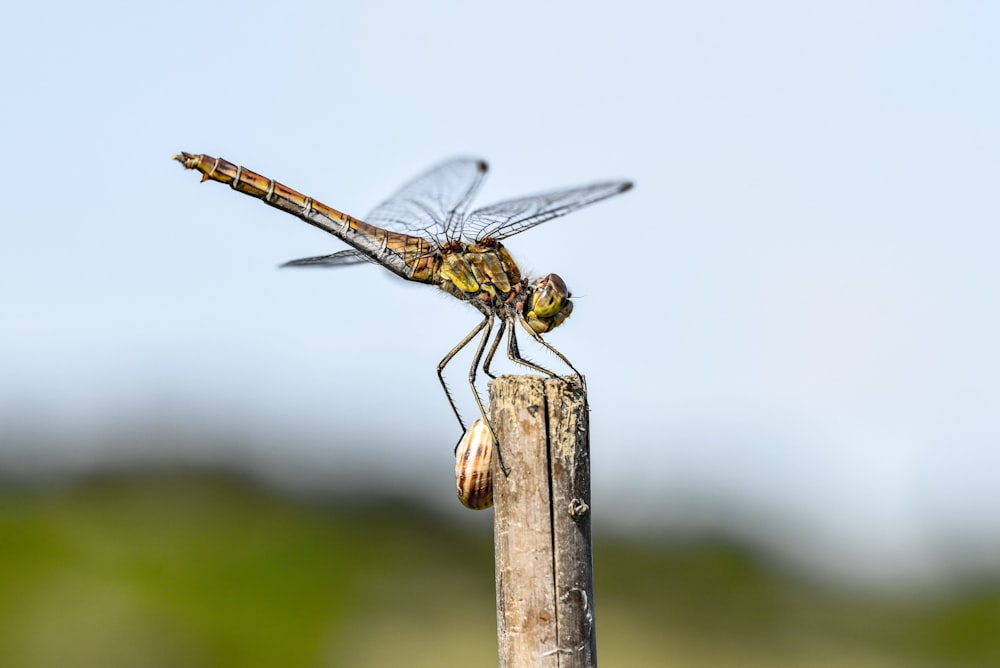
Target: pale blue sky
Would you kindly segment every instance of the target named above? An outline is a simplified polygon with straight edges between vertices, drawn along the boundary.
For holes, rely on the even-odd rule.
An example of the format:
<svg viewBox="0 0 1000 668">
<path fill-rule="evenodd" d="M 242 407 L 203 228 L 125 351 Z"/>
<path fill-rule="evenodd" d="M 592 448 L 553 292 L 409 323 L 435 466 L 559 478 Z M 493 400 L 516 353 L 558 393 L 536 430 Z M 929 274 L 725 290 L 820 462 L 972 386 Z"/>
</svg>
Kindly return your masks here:
<svg viewBox="0 0 1000 668">
<path fill-rule="evenodd" d="M 991 2 L 625 3 L 301 3 L 19 4 L 0 25 L 4 92 L 1 178 L 7 192 L 0 252 L 0 467 L 13 460 L 13 430 L 27 428 L 81 445 L 44 455 L 53 466 L 90 460 L 93 437 L 151 417 L 173 432 L 222 423 L 246 444 L 189 456 L 241 461 L 269 472 L 309 469 L 332 481 L 396 462 L 399 484 L 425 485 L 428 503 L 451 504 L 451 449 L 458 435 L 433 371 L 438 359 L 478 321 L 473 309 L 423 286 L 409 286 L 373 266 L 335 272 L 275 270 L 284 260 L 338 250 L 340 242 L 288 216 L 183 171 L 169 156 L 180 150 L 221 155 L 360 217 L 420 170 L 456 153 L 482 155 L 493 167 L 478 203 L 619 176 L 636 180 L 636 190 L 508 240 L 508 247 L 528 273 L 560 273 L 578 297 L 573 318 L 548 338 L 589 377 L 595 489 L 608 528 L 723 530 L 768 545 L 793 562 L 863 577 L 922 575 L 959 561 L 995 559 L 1000 542 L 1000 318 L 996 307 L 1000 164 L 999 10 Z M 471 415 L 461 359 L 450 376 Z"/>
</svg>

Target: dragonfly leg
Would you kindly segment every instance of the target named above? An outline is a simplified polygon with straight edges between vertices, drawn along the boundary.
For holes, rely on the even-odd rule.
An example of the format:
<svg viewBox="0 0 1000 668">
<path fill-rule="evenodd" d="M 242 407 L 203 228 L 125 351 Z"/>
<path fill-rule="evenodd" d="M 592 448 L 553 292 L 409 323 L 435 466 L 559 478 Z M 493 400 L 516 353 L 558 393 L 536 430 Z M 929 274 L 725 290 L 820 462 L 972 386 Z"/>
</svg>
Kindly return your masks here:
<svg viewBox="0 0 1000 668">
<path fill-rule="evenodd" d="M 486 357 L 483 365 L 483 369 L 486 375 L 493 379 L 497 377 L 490 372 L 489 368 L 491 364 L 507 326 L 507 322 L 505 319 L 501 319 L 499 328 L 495 339 Z"/>
<path fill-rule="evenodd" d="M 499 467 L 506 477 L 510 470 L 504 465 L 502 450 L 475 384 L 476 377 L 479 366 L 483 358 L 483 354 L 492 329 L 493 321 L 492 315 L 487 315 L 486 322 L 486 330 L 481 339 L 470 367 L 469 376 L 470 386 L 484 422 L 496 447 Z M 496 340 L 489 352 L 488 359 L 492 358 L 497 346 Z M 501 320 L 500 336 L 505 328 L 505 322 Z M 484 370 L 488 364 L 487 360 Z"/>
<path fill-rule="evenodd" d="M 454 357 L 461 350 L 485 327 L 492 324 L 492 317 L 488 313 L 485 318 L 458 343 L 441 361 L 437 367 L 437 374 L 441 385 L 464 434 L 466 428 L 462 419 L 460 413 L 448 388 L 443 375 L 444 368 Z"/>
<path fill-rule="evenodd" d="M 520 354 L 514 333 L 514 329 L 512 326 L 509 333 L 508 350 L 508 357 L 513 361 L 555 378 L 559 378 L 559 376 L 553 372 L 523 358 Z M 545 341 L 542 337 L 529 326 L 525 318 L 519 312 L 518 317 L 521 324 L 534 340 L 553 353 L 572 370 L 574 374 L 577 378 L 582 380 L 582 376 L 579 372 L 562 353 L 550 344 Z"/>
</svg>

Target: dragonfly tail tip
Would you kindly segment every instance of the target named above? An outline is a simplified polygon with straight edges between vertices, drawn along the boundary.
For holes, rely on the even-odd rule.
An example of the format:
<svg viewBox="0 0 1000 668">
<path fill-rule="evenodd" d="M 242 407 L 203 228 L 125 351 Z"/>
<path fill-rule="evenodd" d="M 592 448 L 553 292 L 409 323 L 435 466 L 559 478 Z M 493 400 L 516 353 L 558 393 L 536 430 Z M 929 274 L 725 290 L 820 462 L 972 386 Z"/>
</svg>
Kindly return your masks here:
<svg viewBox="0 0 1000 668">
<path fill-rule="evenodd" d="M 184 167 L 190 169 L 194 167 L 194 163 L 196 156 L 183 151 L 178 154 L 173 155 L 172 159 L 177 161 L 181 163 Z"/>
</svg>

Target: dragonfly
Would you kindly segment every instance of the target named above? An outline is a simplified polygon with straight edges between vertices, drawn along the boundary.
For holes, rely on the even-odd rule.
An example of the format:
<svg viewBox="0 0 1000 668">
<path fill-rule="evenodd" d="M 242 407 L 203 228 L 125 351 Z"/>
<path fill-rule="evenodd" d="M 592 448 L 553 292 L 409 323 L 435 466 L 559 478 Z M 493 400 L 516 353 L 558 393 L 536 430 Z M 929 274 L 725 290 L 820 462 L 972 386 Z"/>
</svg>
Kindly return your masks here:
<svg viewBox="0 0 1000 668">
<path fill-rule="evenodd" d="M 485 161 L 477 158 L 458 158 L 442 162 L 406 184 L 362 220 L 339 211 L 278 182 L 218 157 L 182 152 L 173 158 L 202 175 L 202 181 L 216 181 L 297 217 L 345 242 L 350 248 L 327 255 L 304 258 L 285 263 L 282 267 L 339 267 L 369 263 L 378 264 L 406 280 L 431 284 L 475 307 L 484 317 L 437 365 L 438 379 L 463 432 L 467 429 L 443 375 L 446 365 L 475 338 L 480 336 L 468 377 L 478 409 L 495 442 L 495 436 L 475 384 L 480 363 L 485 374 L 495 379 L 489 368 L 506 331 L 508 359 L 555 379 L 561 376 L 521 356 L 515 332 L 518 323 L 535 341 L 558 357 L 582 384 L 582 376 L 572 363 L 541 336 L 563 323 L 573 311 L 571 294 L 562 278 L 553 272 L 535 280 L 525 277 L 501 241 L 543 223 L 631 189 L 633 184 L 623 180 L 606 181 L 506 200 L 468 212 L 489 168 Z M 500 322 L 491 347 L 486 350 L 496 320 Z"/>
</svg>

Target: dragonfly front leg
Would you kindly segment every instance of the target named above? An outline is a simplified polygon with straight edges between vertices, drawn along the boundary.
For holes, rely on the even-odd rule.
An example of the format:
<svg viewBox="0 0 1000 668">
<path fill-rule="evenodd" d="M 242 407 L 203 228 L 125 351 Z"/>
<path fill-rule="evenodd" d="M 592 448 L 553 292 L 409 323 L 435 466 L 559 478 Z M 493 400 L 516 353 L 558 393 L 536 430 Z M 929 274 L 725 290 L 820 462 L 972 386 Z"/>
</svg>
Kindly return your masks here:
<svg viewBox="0 0 1000 668">
<path fill-rule="evenodd" d="M 518 364 L 522 365 L 553 378 L 558 378 L 557 374 L 528 360 L 521 355 L 517 344 L 515 327 L 511 326 L 508 335 L 507 355 L 510 360 Z"/>
<path fill-rule="evenodd" d="M 509 333 L 508 348 L 508 357 L 513 361 L 545 374 L 553 378 L 560 378 L 559 375 L 526 359 L 521 356 L 517 344 L 514 329 L 512 326 Z M 534 340 L 553 353 L 572 370 L 575 376 L 582 381 L 582 377 L 580 373 L 561 352 L 548 343 L 536 332 L 530 327 L 525 317 L 518 312 L 517 316 L 521 324 Z"/>
</svg>

